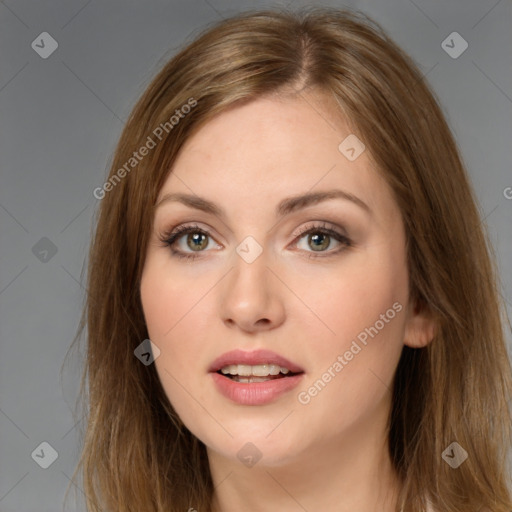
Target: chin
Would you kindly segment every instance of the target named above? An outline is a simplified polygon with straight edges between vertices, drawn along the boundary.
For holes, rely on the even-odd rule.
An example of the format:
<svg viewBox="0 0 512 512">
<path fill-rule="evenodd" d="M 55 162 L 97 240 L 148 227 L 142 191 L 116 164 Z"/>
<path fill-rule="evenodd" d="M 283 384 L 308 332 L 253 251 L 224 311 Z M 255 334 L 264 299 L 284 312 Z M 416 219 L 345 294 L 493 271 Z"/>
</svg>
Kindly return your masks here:
<svg viewBox="0 0 512 512">
<path fill-rule="evenodd" d="M 296 436 L 288 432 L 273 432 L 269 435 L 271 429 L 267 429 L 267 422 L 264 426 L 256 424 L 250 430 L 242 428 L 228 428 L 233 437 L 225 435 L 220 438 L 200 438 L 208 448 L 209 456 L 216 454 L 223 458 L 237 462 L 247 466 L 256 461 L 258 466 L 277 467 L 284 466 L 299 458 L 306 448 L 306 444 L 303 433 L 297 432 Z"/>
</svg>

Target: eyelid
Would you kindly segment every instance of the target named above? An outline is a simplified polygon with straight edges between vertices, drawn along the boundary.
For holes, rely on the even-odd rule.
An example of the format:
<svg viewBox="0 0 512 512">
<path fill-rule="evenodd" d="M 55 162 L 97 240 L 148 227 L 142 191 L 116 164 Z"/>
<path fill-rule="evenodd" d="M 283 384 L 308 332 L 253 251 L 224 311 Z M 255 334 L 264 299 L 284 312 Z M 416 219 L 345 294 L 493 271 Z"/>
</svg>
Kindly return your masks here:
<svg viewBox="0 0 512 512">
<path fill-rule="evenodd" d="M 315 229 L 328 231 L 332 232 L 341 237 L 344 237 L 348 239 L 348 235 L 344 229 L 334 223 L 327 221 L 315 220 L 317 221 L 311 221 L 297 230 L 291 235 L 295 238 L 302 236 L 310 231 Z M 319 223 L 321 224 L 314 224 Z"/>
<path fill-rule="evenodd" d="M 178 239 L 179 235 L 186 234 L 189 232 L 199 232 L 203 233 L 207 235 L 213 239 L 212 232 L 213 231 L 211 227 L 206 228 L 202 227 L 197 223 L 183 223 L 169 229 L 164 229 L 158 236 L 159 240 L 166 243 L 169 239 L 173 238 Z"/>
</svg>

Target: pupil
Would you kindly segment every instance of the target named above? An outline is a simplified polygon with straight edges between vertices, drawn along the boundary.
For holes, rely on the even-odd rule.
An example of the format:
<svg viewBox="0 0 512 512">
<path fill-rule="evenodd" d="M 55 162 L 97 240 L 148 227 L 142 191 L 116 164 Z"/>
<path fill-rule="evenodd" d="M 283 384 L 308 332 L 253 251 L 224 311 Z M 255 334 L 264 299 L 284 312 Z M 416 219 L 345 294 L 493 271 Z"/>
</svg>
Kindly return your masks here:
<svg viewBox="0 0 512 512">
<path fill-rule="evenodd" d="M 313 248 L 315 251 L 319 249 L 325 249 L 329 244 L 329 239 L 328 235 L 322 234 L 313 234 L 315 235 L 310 235 L 310 240 L 314 241 L 315 245 L 314 244 Z M 315 243 L 319 241 L 320 238 L 320 244 L 316 245 L 317 244 Z M 322 240 L 323 238 L 323 242 L 322 244 Z"/>
<path fill-rule="evenodd" d="M 208 245 L 204 243 L 206 239 L 206 235 L 202 233 L 196 233 L 192 234 L 189 234 L 187 241 L 188 242 L 192 241 L 192 244 L 188 243 L 189 247 L 194 250 L 198 249 L 202 249 Z M 195 243 L 199 241 L 199 244 Z M 202 239 L 202 245 L 201 242 L 201 237 Z"/>
</svg>

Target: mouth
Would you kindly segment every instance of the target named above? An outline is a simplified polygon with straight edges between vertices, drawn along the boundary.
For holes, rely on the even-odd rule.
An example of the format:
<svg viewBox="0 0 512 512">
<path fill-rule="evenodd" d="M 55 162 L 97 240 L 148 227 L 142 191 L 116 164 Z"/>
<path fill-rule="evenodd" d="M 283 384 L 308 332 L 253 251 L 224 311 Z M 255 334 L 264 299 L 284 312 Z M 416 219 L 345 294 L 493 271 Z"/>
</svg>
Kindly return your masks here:
<svg viewBox="0 0 512 512">
<path fill-rule="evenodd" d="M 264 379 L 262 380 L 254 380 L 254 382 L 263 382 L 269 380 L 289 377 L 305 372 L 301 367 L 284 357 L 274 352 L 267 350 L 257 350 L 253 351 L 233 350 L 222 355 L 215 360 L 209 368 L 209 372 L 216 372 L 226 377 L 240 382 L 244 379 Z"/>
<path fill-rule="evenodd" d="M 301 367 L 276 353 L 266 350 L 258 350 L 250 352 L 235 350 L 222 355 L 213 362 L 209 369 L 217 390 L 228 399 L 240 405 L 264 405 L 275 401 L 296 387 L 302 379 L 305 372 Z"/>
</svg>

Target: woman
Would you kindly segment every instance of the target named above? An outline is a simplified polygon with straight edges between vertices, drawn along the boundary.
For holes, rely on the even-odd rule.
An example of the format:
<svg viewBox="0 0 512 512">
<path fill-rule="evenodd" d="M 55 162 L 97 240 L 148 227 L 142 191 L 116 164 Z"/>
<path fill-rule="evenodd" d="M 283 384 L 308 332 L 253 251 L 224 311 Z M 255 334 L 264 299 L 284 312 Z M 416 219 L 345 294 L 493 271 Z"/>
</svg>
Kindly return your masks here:
<svg viewBox="0 0 512 512">
<path fill-rule="evenodd" d="M 175 56 L 151 83 L 133 111 L 120 140 L 108 180 L 94 193 L 102 202 L 90 256 L 88 296 L 80 330 L 87 326 L 88 350 L 82 385 L 88 382 L 88 424 L 80 463 L 89 510 L 221 511 L 250 510 L 511 511 L 512 505 L 505 461 L 511 444 L 511 371 L 505 344 L 494 271 L 473 193 L 455 143 L 434 96 L 411 61 L 376 24 L 362 15 L 330 9 L 314 9 L 298 14 L 271 11 L 243 14 L 215 25 Z"/>
</svg>

